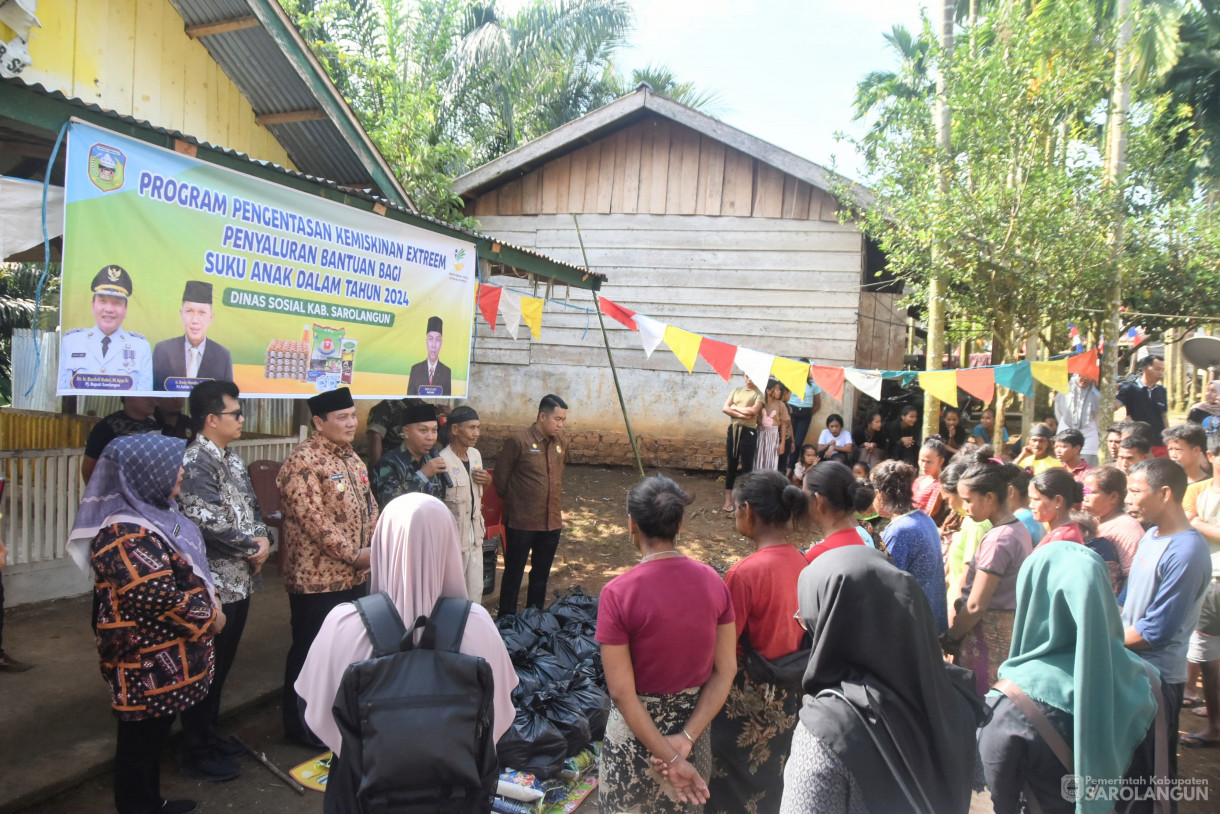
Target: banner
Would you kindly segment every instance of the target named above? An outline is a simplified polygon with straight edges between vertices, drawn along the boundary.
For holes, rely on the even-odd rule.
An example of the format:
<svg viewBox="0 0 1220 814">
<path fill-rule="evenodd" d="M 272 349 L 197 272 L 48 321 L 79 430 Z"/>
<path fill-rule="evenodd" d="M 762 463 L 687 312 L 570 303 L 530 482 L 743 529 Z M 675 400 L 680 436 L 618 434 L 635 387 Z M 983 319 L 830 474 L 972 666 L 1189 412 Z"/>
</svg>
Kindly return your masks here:
<svg viewBox="0 0 1220 814">
<path fill-rule="evenodd" d="M 304 397 L 345 385 L 362 398 L 467 397 L 477 261 L 474 243 L 409 225 L 204 162 L 74 120 L 68 134 L 58 395 L 184 393 L 200 380 L 232 378 L 247 397 Z"/>
</svg>

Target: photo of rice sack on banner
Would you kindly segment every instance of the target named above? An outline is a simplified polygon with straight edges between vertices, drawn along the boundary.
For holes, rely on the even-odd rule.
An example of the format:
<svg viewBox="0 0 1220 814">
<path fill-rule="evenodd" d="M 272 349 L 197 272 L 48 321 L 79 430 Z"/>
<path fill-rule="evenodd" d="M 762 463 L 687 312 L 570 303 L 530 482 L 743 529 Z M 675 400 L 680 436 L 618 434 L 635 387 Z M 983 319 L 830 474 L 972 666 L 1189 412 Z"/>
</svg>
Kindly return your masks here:
<svg viewBox="0 0 1220 814">
<path fill-rule="evenodd" d="M 356 397 L 467 397 L 477 261 L 475 244 L 264 181 L 75 121 L 68 132 L 58 395 L 186 393 L 200 380 L 232 379 L 247 397 L 304 397 L 346 385 Z"/>
</svg>

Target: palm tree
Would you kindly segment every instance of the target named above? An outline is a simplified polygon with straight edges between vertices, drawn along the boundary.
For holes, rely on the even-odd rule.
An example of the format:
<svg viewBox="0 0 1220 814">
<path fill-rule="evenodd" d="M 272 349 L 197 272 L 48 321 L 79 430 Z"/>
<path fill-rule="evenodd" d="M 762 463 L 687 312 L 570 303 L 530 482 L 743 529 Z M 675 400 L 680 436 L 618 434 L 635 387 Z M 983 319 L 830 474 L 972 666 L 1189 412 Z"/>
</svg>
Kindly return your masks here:
<svg viewBox="0 0 1220 814">
<path fill-rule="evenodd" d="M 875 71 L 868 74 L 858 83 L 854 104 L 856 121 L 876 113 L 877 118 L 861 141 L 861 148 L 867 161 L 874 162 L 877 146 L 883 135 L 891 130 L 901 118 L 901 113 L 909 109 L 928 108 L 935 90 L 935 84 L 929 73 L 929 59 L 932 43 L 925 33 L 915 36 L 903 25 L 895 25 L 884 37 L 899 60 L 899 68 L 895 71 Z"/>
<path fill-rule="evenodd" d="M 644 82 L 654 91 L 684 105 L 694 108 L 710 115 L 721 110 L 723 100 L 717 91 L 698 89 L 692 81 L 680 82 L 667 64 L 650 64 L 641 69 L 633 69 L 631 73 L 631 88 L 624 88 L 628 91 Z"/>
<path fill-rule="evenodd" d="M 1220 5 L 1214 0 L 1198 0 L 1198 5 L 1188 10 L 1181 23 L 1180 34 L 1182 53 L 1177 63 L 1166 75 L 1165 86 L 1173 95 L 1176 101 L 1189 105 L 1196 125 L 1209 141 L 1207 175 L 1213 187 L 1220 178 Z"/>
</svg>

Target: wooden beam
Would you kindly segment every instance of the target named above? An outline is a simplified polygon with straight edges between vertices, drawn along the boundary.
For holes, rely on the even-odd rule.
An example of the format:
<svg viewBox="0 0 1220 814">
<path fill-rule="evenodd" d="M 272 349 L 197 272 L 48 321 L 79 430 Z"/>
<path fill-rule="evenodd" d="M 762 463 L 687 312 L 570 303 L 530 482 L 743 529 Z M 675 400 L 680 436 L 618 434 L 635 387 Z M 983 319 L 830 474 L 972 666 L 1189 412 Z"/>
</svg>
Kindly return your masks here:
<svg viewBox="0 0 1220 814">
<path fill-rule="evenodd" d="M 326 112 L 320 109 L 306 109 L 303 110 L 257 115 L 255 120 L 258 125 L 263 126 L 279 125 L 309 121 L 324 120 L 328 118 Z"/>
<path fill-rule="evenodd" d="M 193 39 L 256 27 L 260 25 L 258 18 L 251 15 L 184 27 L 187 37 Z"/>
</svg>

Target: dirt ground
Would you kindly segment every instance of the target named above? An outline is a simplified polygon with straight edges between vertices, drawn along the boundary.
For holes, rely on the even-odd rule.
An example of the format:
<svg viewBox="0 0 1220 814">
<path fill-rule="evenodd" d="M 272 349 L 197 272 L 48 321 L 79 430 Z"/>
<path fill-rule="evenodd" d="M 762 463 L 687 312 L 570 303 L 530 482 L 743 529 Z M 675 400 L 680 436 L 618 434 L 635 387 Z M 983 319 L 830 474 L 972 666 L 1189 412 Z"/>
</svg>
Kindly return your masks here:
<svg viewBox="0 0 1220 814">
<path fill-rule="evenodd" d="M 588 594 L 597 594 L 605 583 L 634 564 L 639 557 L 627 536 L 625 502 L 628 489 L 638 481 L 638 473 L 625 468 L 570 466 L 565 477 L 565 529 L 549 585 L 556 592 L 578 585 Z M 321 811 L 322 795 L 312 792 L 301 798 L 250 758 L 243 759 L 244 775 L 234 782 L 212 785 L 178 776 L 171 749 L 163 758 L 163 794 L 201 800 L 200 812 L 235 811 L 256 814 L 284 814 Z M 752 550 L 749 542 L 736 532 L 733 519 L 718 511 L 723 504 L 723 480 L 706 473 L 665 472 L 695 497 L 678 540 L 681 551 L 722 571 Z M 277 702 L 223 725 L 286 769 L 310 757 L 308 750 L 284 742 L 280 733 Z M 1205 781 L 1212 798 L 1181 803 L 1182 814 L 1211 814 L 1220 799 L 1220 749 L 1199 750 L 1182 748 L 1179 757 L 1180 777 Z M 109 777 L 103 775 L 28 811 L 34 814 L 59 813 L 102 814 L 113 810 Z M 1195 729 L 1201 720 L 1187 710 L 1180 715 L 1183 732 Z M 803 547 L 813 538 L 811 532 L 794 532 L 789 540 Z M 990 810 L 984 795 L 975 799 L 972 813 Z M 579 811 L 597 811 L 596 793 L 581 806 Z M 483 603 L 494 613 L 497 597 L 493 592 Z"/>
</svg>

